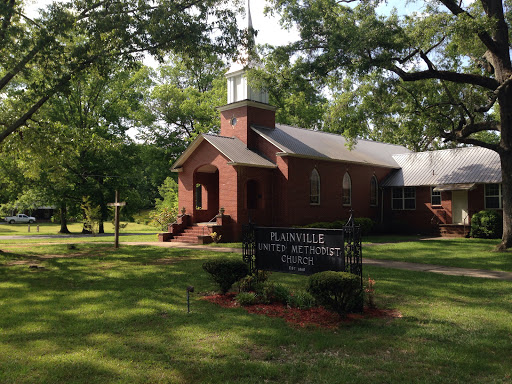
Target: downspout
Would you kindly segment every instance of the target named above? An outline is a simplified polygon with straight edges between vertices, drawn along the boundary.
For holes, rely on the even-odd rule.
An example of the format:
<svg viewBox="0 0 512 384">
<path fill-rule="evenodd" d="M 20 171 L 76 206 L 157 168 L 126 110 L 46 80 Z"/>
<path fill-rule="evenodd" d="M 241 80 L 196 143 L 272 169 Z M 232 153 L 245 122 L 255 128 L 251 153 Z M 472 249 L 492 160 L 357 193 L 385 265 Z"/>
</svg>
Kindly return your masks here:
<svg viewBox="0 0 512 384">
<path fill-rule="evenodd" d="M 380 223 L 383 224 L 384 208 L 384 189 L 382 186 L 381 191 L 381 212 Z"/>
</svg>

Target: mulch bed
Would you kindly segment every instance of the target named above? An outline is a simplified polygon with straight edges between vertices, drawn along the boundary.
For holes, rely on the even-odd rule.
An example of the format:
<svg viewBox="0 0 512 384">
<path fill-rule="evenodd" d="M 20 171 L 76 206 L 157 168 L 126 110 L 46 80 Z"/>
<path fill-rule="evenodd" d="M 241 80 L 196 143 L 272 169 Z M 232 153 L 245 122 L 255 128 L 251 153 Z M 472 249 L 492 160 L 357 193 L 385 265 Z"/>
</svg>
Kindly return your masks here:
<svg viewBox="0 0 512 384">
<path fill-rule="evenodd" d="M 391 319 L 402 317 L 401 312 L 394 310 L 389 310 L 365 307 L 363 313 L 353 314 L 349 314 L 343 317 L 336 313 L 329 311 L 322 307 L 317 307 L 309 309 L 301 309 L 288 307 L 280 303 L 272 304 L 257 304 L 242 307 L 249 313 L 264 315 L 271 317 L 283 318 L 290 325 L 303 328 L 310 326 L 322 328 L 333 329 L 337 328 L 342 324 L 350 324 L 362 319 L 383 318 Z M 240 307 L 240 306 L 235 300 L 236 293 L 229 293 L 224 295 L 220 294 L 204 296 L 203 299 L 226 308 Z"/>
</svg>

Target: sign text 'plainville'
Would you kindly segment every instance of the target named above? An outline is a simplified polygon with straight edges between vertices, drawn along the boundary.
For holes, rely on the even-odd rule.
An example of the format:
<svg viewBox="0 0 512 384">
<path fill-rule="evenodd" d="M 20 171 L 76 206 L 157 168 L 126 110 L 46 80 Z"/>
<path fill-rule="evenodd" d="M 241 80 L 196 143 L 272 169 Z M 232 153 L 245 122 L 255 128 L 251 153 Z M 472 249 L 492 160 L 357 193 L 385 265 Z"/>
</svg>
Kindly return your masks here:
<svg viewBox="0 0 512 384">
<path fill-rule="evenodd" d="M 256 251 L 259 267 L 277 271 L 284 271 L 307 274 L 313 273 L 320 270 L 337 269 L 342 267 L 343 263 L 343 238 L 340 234 L 340 231 L 328 230 L 315 230 L 287 228 L 271 229 L 259 227 L 257 231 L 257 242 Z"/>
</svg>

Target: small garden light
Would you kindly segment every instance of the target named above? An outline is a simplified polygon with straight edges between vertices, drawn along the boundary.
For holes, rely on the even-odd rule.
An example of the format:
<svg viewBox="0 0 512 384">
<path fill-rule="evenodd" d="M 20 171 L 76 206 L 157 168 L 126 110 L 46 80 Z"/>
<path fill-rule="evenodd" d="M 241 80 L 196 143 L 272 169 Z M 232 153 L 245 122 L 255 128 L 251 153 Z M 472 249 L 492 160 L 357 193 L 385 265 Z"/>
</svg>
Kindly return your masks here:
<svg viewBox="0 0 512 384">
<path fill-rule="evenodd" d="M 190 295 L 191 291 L 193 294 L 194 290 L 194 286 L 188 286 L 186 290 L 187 292 L 187 313 L 190 313 Z"/>
</svg>

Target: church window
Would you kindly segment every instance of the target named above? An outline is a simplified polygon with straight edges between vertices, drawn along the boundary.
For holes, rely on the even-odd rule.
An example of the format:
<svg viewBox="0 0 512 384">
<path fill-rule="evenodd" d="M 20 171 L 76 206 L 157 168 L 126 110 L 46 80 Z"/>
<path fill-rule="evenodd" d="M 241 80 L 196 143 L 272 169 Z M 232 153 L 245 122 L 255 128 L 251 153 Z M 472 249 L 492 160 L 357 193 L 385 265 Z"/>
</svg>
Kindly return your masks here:
<svg viewBox="0 0 512 384">
<path fill-rule="evenodd" d="M 378 204 L 378 183 L 377 179 L 375 175 L 373 175 L 370 181 L 370 205 L 373 206 L 377 206 Z"/>
<path fill-rule="evenodd" d="M 320 203 L 320 176 L 317 170 L 313 169 L 310 176 L 310 204 L 313 205 L 319 205 Z"/>
<path fill-rule="evenodd" d="M 343 205 L 348 206 L 352 205 L 351 204 L 351 193 L 352 189 L 351 178 L 347 171 L 343 178 L 343 193 L 342 197 Z"/>
</svg>

